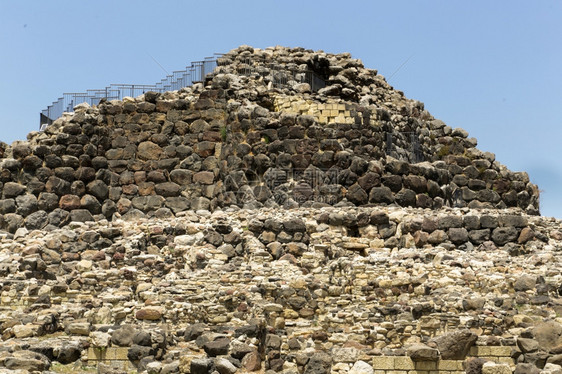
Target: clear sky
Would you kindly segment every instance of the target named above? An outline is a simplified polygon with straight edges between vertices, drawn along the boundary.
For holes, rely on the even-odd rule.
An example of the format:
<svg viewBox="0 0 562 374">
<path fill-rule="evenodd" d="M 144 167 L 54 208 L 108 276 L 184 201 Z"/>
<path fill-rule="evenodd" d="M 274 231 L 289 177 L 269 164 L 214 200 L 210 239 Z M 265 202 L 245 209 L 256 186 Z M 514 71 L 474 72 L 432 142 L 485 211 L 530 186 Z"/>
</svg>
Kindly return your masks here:
<svg viewBox="0 0 562 374">
<path fill-rule="evenodd" d="M 26 137 L 27 133 L 38 128 L 40 111 L 65 92 L 79 92 L 87 89 L 102 88 L 111 83 L 155 84 L 169 72 L 182 69 L 192 60 L 199 60 L 216 52 L 225 52 L 242 44 L 263 48 L 276 45 L 297 46 L 334 53 L 351 52 L 354 57 L 362 59 L 366 67 L 376 69 L 408 97 L 424 102 L 426 109 L 452 127 L 462 127 L 479 140 L 479 149 L 496 153 L 497 159 L 514 171 L 527 171 L 542 191 L 541 210 L 543 215 L 562 218 L 562 62 L 562 2 L 554 0 L 466 1 L 447 0 L 437 1 L 264 1 L 152 1 L 134 0 L 60 1 L 0 0 L 0 140 L 9 143 Z"/>
</svg>

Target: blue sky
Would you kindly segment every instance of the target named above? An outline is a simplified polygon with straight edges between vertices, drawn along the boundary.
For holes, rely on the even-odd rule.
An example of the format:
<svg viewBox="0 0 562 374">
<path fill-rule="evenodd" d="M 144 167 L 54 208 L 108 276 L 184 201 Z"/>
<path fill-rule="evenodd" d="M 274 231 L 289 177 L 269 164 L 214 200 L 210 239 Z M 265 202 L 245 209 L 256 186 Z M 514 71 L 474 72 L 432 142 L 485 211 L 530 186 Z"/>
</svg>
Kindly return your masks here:
<svg viewBox="0 0 562 374">
<path fill-rule="evenodd" d="M 479 149 L 494 152 L 499 161 L 516 171 L 527 171 L 542 191 L 541 208 L 542 215 L 562 217 L 562 147 L 558 144 L 562 139 L 562 47 L 562 1 L 385 1 L 159 1 L 58 1 L 0 0 L 0 140 L 9 143 L 38 128 L 39 112 L 63 93 L 103 87 L 111 83 L 154 84 L 166 75 L 164 71 L 180 70 L 191 61 L 246 44 L 262 48 L 275 45 L 298 46 L 335 53 L 348 52 L 363 61 L 366 67 L 376 69 L 408 97 L 424 102 L 426 109 L 452 127 L 462 127 L 479 140 Z M 405 65 L 389 78 L 406 61 Z"/>
</svg>

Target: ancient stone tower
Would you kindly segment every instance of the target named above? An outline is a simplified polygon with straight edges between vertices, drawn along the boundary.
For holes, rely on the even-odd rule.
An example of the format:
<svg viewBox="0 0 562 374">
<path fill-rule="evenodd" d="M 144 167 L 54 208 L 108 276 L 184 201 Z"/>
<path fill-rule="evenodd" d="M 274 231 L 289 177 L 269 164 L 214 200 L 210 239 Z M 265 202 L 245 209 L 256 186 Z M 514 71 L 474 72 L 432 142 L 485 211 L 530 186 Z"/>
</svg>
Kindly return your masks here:
<svg viewBox="0 0 562 374">
<path fill-rule="evenodd" d="M 216 69 L 200 83 L 174 91 L 101 101 L 98 106 L 80 104 L 40 132 L 29 133 L 28 140 L 0 147 L 0 273 L 2 277 L 0 365 L 13 370 L 78 372 L 95 365 L 100 372 L 197 373 L 274 372 L 297 373 L 481 373 L 528 372 L 561 362 L 560 287 L 559 252 L 562 235 L 558 222 L 539 217 L 539 192 L 526 173 L 509 171 L 490 153 L 480 151 L 464 129 L 452 128 L 430 115 L 421 102 L 409 99 L 351 55 L 282 47 L 259 49 L 243 46 L 219 57 Z"/>
</svg>

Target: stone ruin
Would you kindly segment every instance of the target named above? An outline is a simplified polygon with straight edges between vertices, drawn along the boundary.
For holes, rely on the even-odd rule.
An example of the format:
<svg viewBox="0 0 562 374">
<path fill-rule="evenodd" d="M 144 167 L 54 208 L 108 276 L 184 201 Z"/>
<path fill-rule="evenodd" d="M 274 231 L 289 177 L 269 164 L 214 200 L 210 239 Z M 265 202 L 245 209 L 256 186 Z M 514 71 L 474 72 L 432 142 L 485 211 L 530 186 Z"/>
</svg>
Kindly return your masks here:
<svg viewBox="0 0 562 374">
<path fill-rule="evenodd" d="M 409 99 L 351 55 L 282 47 L 256 49 L 244 45 L 220 57 L 216 70 L 202 83 L 165 93 L 150 92 L 120 101 L 103 101 L 94 108 L 82 103 L 41 132 L 30 133 L 27 140 L 0 146 L 0 335 L 0 367 L 7 372 L 87 372 L 93 368 L 104 373 L 367 373 L 562 373 L 562 272 L 562 232 L 559 221 L 539 216 L 539 192 L 526 173 L 509 171 L 492 153 L 480 151 L 464 129 L 450 127 L 430 115 L 421 102 Z"/>
</svg>

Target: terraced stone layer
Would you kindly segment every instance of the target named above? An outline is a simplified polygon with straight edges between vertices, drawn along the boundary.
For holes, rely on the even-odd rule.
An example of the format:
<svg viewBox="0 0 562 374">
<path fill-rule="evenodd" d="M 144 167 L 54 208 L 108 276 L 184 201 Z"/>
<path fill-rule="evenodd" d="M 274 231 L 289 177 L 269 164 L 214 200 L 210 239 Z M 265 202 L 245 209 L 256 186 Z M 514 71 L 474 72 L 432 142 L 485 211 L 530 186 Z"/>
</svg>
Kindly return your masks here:
<svg viewBox="0 0 562 374">
<path fill-rule="evenodd" d="M 452 129 L 430 115 L 420 102 L 408 99 L 388 85 L 383 78 L 346 54 L 335 55 L 298 49 L 279 48 L 260 50 L 243 47 L 226 54 L 220 62 L 220 67 L 205 83 L 163 94 L 149 92 L 139 97 L 102 103 L 97 107 L 80 104 L 41 133 L 31 133 L 28 140 L 2 147 L 0 163 L 0 227 L 12 233 L 19 227 L 31 229 L 62 226 L 71 221 L 86 221 L 122 215 L 168 217 L 183 211 L 234 206 L 250 208 L 343 205 L 355 206 L 388 204 L 435 209 L 442 207 L 498 208 L 517 207 L 532 214 L 538 214 L 538 190 L 524 173 L 510 171 L 496 161 L 494 155 L 475 148 L 477 141 L 461 129 Z M 314 69 L 329 85 L 314 94 L 306 84 L 291 82 L 282 88 L 272 86 L 273 75 L 284 69 Z M 281 97 L 296 98 L 304 103 L 297 107 L 278 105 Z M 248 77 L 238 73 L 249 62 L 256 73 Z M 281 64 L 274 70 L 268 69 L 271 63 Z M 412 163 L 418 155 L 425 161 Z"/>
<path fill-rule="evenodd" d="M 303 208 L 290 211 L 275 209 L 205 212 L 187 212 L 176 218 L 124 220 L 77 223 L 52 231 L 19 229 L 15 234 L 5 234 L 0 243 L 0 271 L 3 277 L 1 327 L 3 353 L 1 361 L 7 368 L 15 357 L 36 355 L 44 367 L 70 365 L 77 371 L 81 366 L 107 363 L 141 371 L 153 366 L 164 372 L 198 373 L 232 363 L 232 372 L 268 370 L 288 372 L 348 372 L 359 360 L 375 368 L 381 357 L 409 354 L 417 368 L 448 365 L 446 360 L 464 360 L 473 353 L 502 364 L 529 363 L 539 366 L 558 362 L 561 298 L 560 250 L 562 237 L 560 222 L 536 217 L 458 209 L 437 211 L 393 208 Z M 470 237 L 489 221 L 497 222 L 499 228 L 518 233 L 506 242 L 492 239 L 478 243 Z M 500 361 L 486 347 L 503 346 L 510 354 Z M 418 238 L 440 230 L 440 243 L 422 243 Z M 469 231 L 462 242 L 452 242 L 454 228 Z M 465 341 L 460 348 L 451 342 Z"/>
</svg>

